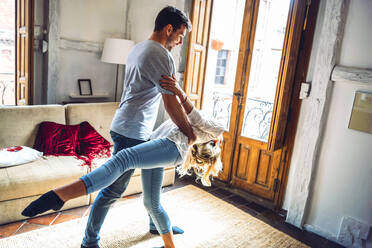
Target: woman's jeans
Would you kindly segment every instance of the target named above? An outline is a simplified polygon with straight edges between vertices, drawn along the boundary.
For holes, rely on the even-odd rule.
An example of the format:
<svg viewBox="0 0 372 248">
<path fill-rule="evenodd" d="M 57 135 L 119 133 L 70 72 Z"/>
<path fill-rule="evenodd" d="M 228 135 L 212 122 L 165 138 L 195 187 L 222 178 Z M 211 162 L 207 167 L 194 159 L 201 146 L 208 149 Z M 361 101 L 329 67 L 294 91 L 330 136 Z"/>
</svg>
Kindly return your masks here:
<svg viewBox="0 0 372 248">
<path fill-rule="evenodd" d="M 118 135 L 126 139 L 126 143 L 131 143 L 124 146 L 129 147 L 121 150 L 115 146 L 114 156 L 102 166 L 81 178 L 85 183 L 88 194 L 98 190 L 104 188 L 99 194 L 93 205 L 88 221 L 85 236 L 82 245 L 89 246 L 97 245 L 99 240 L 99 232 L 110 205 L 118 199 L 124 191 L 135 168 L 142 168 L 142 181 L 144 197 L 144 204 L 150 216 L 150 228 L 154 229 L 151 219 L 152 219 L 158 231 L 162 234 L 168 233 L 171 229 L 170 220 L 160 204 L 160 195 L 163 176 L 163 167 L 177 165 L 182 160 L 175 144 L 171 141 L 165 138 L 142 143 L 138 140 L 131 139 Z M 119 143 L 115 139 L 118 134 L 111 132 L 115 145 Z M 133 141 L 141 144 L 131 147 Z M 119 149 L 120 151 L 115 154 Z"/>
</svg>

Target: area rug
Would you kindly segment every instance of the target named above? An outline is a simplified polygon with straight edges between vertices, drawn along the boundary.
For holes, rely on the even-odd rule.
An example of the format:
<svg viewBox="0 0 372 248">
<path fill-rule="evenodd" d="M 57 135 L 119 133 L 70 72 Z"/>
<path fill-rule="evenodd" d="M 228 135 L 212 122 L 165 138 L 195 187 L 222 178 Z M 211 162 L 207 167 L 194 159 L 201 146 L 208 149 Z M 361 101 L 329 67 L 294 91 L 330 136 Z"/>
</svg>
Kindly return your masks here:
<svg viewBox="0 0 372 248">
<path fill-rule="evenodd" d="M 185 230 L 184 234 L 175 236 L 176 247 L 189 248 L 223 248 L 276 247 L 309 247 L 279 231 L 230 204 L 192 185 L 188 185 L 162 194 L 162 204 L 171 218 L 172 223 L 181 227 Z M 123 248 L 127 247 L 140 248 L 149 248 L 159 246 L 163 243 L 160 237 L 148 233 L 148 218 L 141 198 L 124 201 L 110 210 L 102 229 L 100 247 L 105 248 Z M 38 248 L 76 248 L 80 247 L 87 219 L 87 217 L 24 233 L 0 240 L 0 248 L 13 248 L 17 247 Z"/>
</svg>

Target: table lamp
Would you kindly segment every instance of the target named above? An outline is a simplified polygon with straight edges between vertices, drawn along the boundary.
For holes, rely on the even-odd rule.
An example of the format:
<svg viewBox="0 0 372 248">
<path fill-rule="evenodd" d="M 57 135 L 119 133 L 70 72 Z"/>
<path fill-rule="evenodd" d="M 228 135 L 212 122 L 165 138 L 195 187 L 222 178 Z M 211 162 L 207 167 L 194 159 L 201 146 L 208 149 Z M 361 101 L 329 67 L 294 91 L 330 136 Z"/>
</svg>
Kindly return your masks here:
<svg viewBox="0 0 372 248">
<path fill-rule="evenodd" d="M 130 40 L 114 38 L 107 38 L 104 43 L 104 45 L 101 60 L 103 62 L 115 64 L 117 65 L 116 72 L 115 93 L 115 101 L 116 103 L 117 95 L 118 77 L 119 65 L 122 64 L 124 65 L 126 63 L 126 59 L 129 53 L 129 52 L 134 45 L 134 41 Z"/>
</svg>

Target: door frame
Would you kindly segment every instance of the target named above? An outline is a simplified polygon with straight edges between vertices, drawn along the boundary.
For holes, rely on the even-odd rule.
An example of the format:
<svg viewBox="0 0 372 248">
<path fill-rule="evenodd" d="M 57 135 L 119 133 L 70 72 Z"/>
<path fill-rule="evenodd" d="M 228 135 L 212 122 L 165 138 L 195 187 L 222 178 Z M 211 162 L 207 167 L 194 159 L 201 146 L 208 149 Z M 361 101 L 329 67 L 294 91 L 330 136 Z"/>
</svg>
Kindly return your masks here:
<svg viewBox="0 0 372 248">
<path fill-rule="evenodd" d="M 34 62 L 33 64 L 34 59 L 33 54 L 34 46 L 33 41 L 34 43 L 34 14 L 35 4 L 34 0 L 16 0 L 15 5 L 15 45 L 16 43 L 15 52 L 15 105 L 29 105 L 33 104 L 33 91 Z M 24 89 L 25 87 L 25 92 L 21 94 L 20 90 Z M 20 27 L 25 27 L 25 29 L 20 30 Z M 22 98 L 23 95 L 26 98 Z"/>
<path fill-rule="evenodd" d="M 288 103 L 287 122 L 284 132 L 282 151 L 280 158 L 279 170 L 277 176 L 278 181 L 277 190 L 275 193 L 273 201 L 268 200 L 249 192 L 245 192 L 259 203 L 265 202 L 265 205 L 275 209 L 281 209 L 287 184 L 290 161 L 292 155 L 295 135 L 299 117 L 299 112 L 301 105 L 301 101 L 299 98 L 301 83 L 306 81 L 306 77 L 309 63 L 316 22 L 320 0 L 315 0 L 311 1 L 305 0 L 302 3 L 303 7 L 309 5 L 308 9 L 301 18 L 305 20 L 303 24 L 302 31 L 300 29 L 299 45 L 292 83 L 290 95 Z M 252 52 L 254 43 L 250 33 L 245 35 L 246 39 L 242 38 L 241 42 L 247 42 L 248 46 L 243 60 L 244 64 L 243 69 L 238 76 L 242 79 L 235 84 L 234 92 L 244 92 L 244 88 L 248 87 L 248 82 L 245 82 L 246 78 L 249 78 L 249 71 L 246 70 L 250 67 Z M 240 126 L 238 131 L 235 126 L 235 130 L 232 139 L 234 139 L 233 148 L 228 176 L 227 184 L 233 188 L 232 179 L 237 170 L 237 164 L 239 153 L 237 150 Z M 233 100 L 238 102 L 233 105 L 232 113 L 234 113 L 234 106 L 235 104 L 235 112 L 240 110 L 240 114 L 236 115 L 240 119 L 244 111 L 246 93 L 243 93 L 243 97 L 234 97 Z M 248 16 L 247 25 L 243 30 L 255 31 L 256 21 L 251 21 L 256 19 L 254 15 Z M 248 12 L 252 7 L 257 8 L 256 4 L 258 4 L 259 0 L 254 0 L 249 2 L 249 6 L 246 6 Z M 264 142 L 247 138 L 258 146 L 265 146 Z M 231 119 L 230 129 L 233 125 L 239 125 L 239 120 Z M 257 11 L 254 11 L 249 13 L 257 14 Z M 237 191 L 244 191 L 244 188 Z M 241 105 L 241 110 L 237 108 Z M 269 149 L 268 143 L 266 148 Z M 253 27 L 246 27 L 249 25 Z"/>
<path fill-rule="evenodd" d="M 278 175 L 279 182 L 278 189 L 274 197 L 274 201 L 271 202 L 260 197 L 240 189 L 231 189 L 234 191 L 268 207 L 273 208 L 280 209 L 282 205 L 288 178 L 290 162 L 293 150 L 294 142 L 301 104 L 301 100 L 298 98 L 301 84 L 306 78 L 314 34 L 319 5 L 320 0 L 312 0 L 309 8 L 306 14 L 307 18 L 304 24 L 304 28 L 302 32 L 301 39 L 294 76 L 293 83 L 288 112 L 288 123 L 285 129 L 283 149 Z M 218 180 L 217 183 L 231 187 L 231 179 L 233 171 L 234 156 L 236 155 L 234 151 L 229 159 L 230 161 L 230 171 L 228 175 L 228 181 L 225 182 Z M 243 59 L 238 61 L 238 63 L 245 62 L 244 68 L 247 68 L 247 56 L 250 56 L 248 50 L 241 50 L 240 48 L 239 53 L 244 53 Z M 235 86 L 234 93 L 243 87 L 242 83 L 246 80 L 240 80 Z M 187 46 L 186 61 L 189 55 L 190 47 L 190 35 Z M 246 4 L 245 13 L 251 13 L 248 8 L 252 8 L 251 4 Z M 237 120 L 231 119 L 230 128 L 237 123 Z M 240 101 L 243 99 L 237 97 L 233 97 L 233 101 Z M 241 69 L 240 77 L 245 77 L 245 73 Z M 235 149 L 236 143 L 237 133 L 232 135 L 235 137 L 234 147 Z M 249 19 L 248 24 L 252 25 L 252 18 L 246 18 Z M 240 41 L 243 42 L 254 43 L 249 41 L 249 39 Z M 258 1 L 249 1 L 250 3 L 257 4 Z M 247 35 L 242 35 L 246 37 L 251 37 Z M 193 0 L 191 10 L 194 4 Z M 239 104 L 235 104 L 235 106 L 239 106 Z M 303 0 L 306 1 L 310 2 L 310 0 Z M 243 30 L 246 29 L 243 25 Z"/>
<path fill-rule="evenodd" d="M 296 67 L 291 99 L 290 100 L 288 115 L 288 123 L 285 132 L 284 142 L 285 150 L 283 150 L 282 161 L 283 165 L 279 167 L 280 169 L 278 177 L 280 181 L 279 190 L 275 197 L 275 205 L 280 208 L 283 204 L 284 197 L 287 185 L 289 171 L 294 145 L 296 132 L 299 118 L 302 100 L 299 98 L 301 86 L 301 83 L 306 81 L 312 48 L 316 24 L 319 8 L 320 0 L 311 0 L 311 4 L 306 14 L 307 18 L 305 19 L 304 28 L 301 39 L 300 48 Z"/>
</svg>

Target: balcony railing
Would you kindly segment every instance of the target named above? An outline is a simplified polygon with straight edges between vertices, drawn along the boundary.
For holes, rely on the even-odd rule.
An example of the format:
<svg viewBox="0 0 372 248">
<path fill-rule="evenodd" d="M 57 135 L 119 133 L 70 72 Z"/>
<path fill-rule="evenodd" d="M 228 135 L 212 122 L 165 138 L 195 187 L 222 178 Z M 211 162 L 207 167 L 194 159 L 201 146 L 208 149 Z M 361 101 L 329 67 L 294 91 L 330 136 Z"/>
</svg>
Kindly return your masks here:
<svg viewBox="0 0 372 248">
<path fill-rule="evenodd" d="M 273 103 L 257 99 L 247 98 L 242 131 L 242 135 L 250 138 L 257 139 L 263 141 L 267 141 L 270 129 L 271 119 L 273 107 Z"/>
<path fill-rule="evenodd" d="M 14 73 L 8 73 L 0 72 L 0 105 L 13 105 L 15 104 L 15 100 L 14 85 L 15 87 L 14 80 Z"/>
<path fill-rule="evenodd" d="M 246 102 L 243 122 L 242 135 L 250 138 L 257 139 L 263 141 L 267 141 L 269 133 L 271 121 L 272 112 L 273 108 L 273 103 L 261 100 L 251 98 L 247 98 Z M 227 94 L 214 92 L 213 101 L 213 107 L 212 116 L 224 124 L 225 130 L 229 129 L 231 111 L 232 103 L 232 94 Z"/>
<path fill-rule="evenodd" d="M 225 130 L 228 130 L 229 128 L 232 103 L 232 96 L 231 94 L 227 94 L 215 92 L 213 94 L 213 106 L 212 117 L 216 119 L 223 123 Z"/>
</svg>

